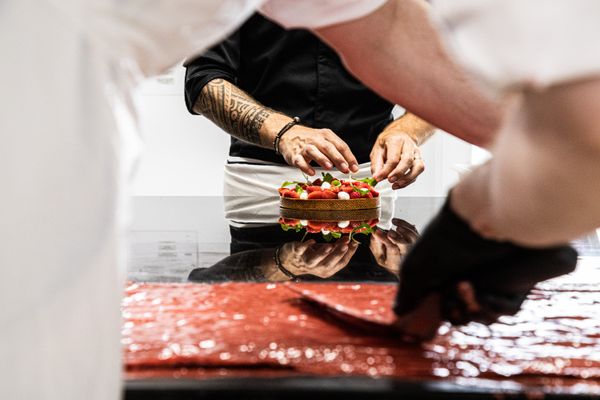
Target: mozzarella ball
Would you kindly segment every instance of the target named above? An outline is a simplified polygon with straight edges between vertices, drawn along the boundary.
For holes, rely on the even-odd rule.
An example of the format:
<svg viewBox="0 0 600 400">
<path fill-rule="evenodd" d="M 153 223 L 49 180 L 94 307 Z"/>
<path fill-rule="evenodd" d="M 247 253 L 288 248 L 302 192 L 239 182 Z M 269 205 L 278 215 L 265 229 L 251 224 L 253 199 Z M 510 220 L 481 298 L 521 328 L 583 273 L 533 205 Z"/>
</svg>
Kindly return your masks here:
<svg viewBox="0 0 600 400">
<path fill-rule="evenodd" d="M 337 225 L 338 225 L 339 228 L 345 228 L 349 226 L 350 222 L 351 221 L 339 221 Z"/>
<path fill-rule="evenodd" d="M 338 199 L 343 200 L 348 200 L 350 199 L 350 195 L 347 192 L 341 191 L 339 192 L 338 193 Z"/>
<path fill-rule="evenodd" d="M 331 184 L 328 182 L 324 182 L 321 184 L 321 188 L 322 190 L 329 189 L 331 188 Z"/>
<path fill-rule="evenodd" d="M 308 225 L 308 221 L 306 220 L 300 220 L 300 224 L 303 226 L 307 226 Z"/>
<path fill-rule="evenodd" d="M 300 199 L 307 199 L 308 197 L 308 193 L 305 191 L 304 191 L 300 193 Z"/>
</svg>

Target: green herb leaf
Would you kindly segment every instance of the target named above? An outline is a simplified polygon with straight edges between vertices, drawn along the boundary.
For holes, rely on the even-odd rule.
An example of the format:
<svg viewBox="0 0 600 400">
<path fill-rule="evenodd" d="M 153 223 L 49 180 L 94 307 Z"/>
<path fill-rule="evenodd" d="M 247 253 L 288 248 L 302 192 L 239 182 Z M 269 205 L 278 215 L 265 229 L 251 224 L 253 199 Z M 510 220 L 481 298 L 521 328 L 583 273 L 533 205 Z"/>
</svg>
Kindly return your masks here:
<svg viewBox="0 0 600 400">
<path fill-rule="evenodd" d="M 359 234 L 369 235 L 370 234 L 376 229 L 376 227 L 372 227 L 367 223 L 363 223 L 353 229 L 349 236 L 351 240 L 354 240 L 355 242 L 359 242 L 358 241 L 354 239 L 354 235 Z"/>
<path fill-rule="evenodd" d="M 358 181 L 369 184 L 370 186 L 375 187 L 377 183 L 377 182 L 374 178 L 370 177 L 368 177 L 366 178 L 361 179 L 356 181 Z"/>
<path fill-rule="evenodd" d="M 287 231 L 290 229 L 290 226 L 286 224 L 282 224 L 284 223 L 280 224 L 280 225 L 282 229 L 282 230 Z"/>
<path fill-rule="evenodd" d="M 341 182 L 339 180 L 335 179 L 331 182 L 331 185 L 336 186 L 341 186 Z"/>
<path fill-rule="evenodd" d="M 331 183 L 335 178 L 329 173 L 322 173 L 324 183 L 325 182 Z"/>
<path fill-rule="evenodd" d="M 370 192 L 370 190 L 365 188 L 359 188 L 353 185 L 352 186 L 353 191 L 357 192 L 362 195 L 365 195 Z"/>
<path fill-rule="evenodd" d="M 337 239 L 341 237 L 343 235 L 339 232 L 331 232 L 330 234 L 332 237 Z"/>
</svg>

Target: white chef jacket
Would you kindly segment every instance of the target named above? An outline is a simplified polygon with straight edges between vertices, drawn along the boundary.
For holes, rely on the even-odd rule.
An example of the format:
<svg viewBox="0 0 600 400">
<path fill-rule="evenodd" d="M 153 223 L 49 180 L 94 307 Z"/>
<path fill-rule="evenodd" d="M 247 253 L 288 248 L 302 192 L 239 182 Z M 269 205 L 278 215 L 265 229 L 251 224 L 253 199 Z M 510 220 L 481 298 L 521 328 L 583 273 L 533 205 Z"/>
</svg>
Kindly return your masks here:
<svg viewBox="0 0 600 400">
<path fill-rule="evenodd" d="M 0 273 L 0 399 L 115 399 L 119 397 L 121 368 L 119 335 L 120 321 L 119 302 L 123 285 L 124 235 L 127 219 L 127 178 L 130 172 L 125 145 L 128 128 L 135 127 L 129 94 L 137 76 L 158 73 L 187 56 L 201 51 L 233 30 L 264 1 L 256 0 L 5 0 L 0 2 L 0 86 L 2 99 L 0 103 Z M 311 26 L 319 26 L 318 14 L 323 16 L 322 25 L 359 17 L 380 6 L 381 1 L 355 1 L 340 9 L 341 0 L 318 1 L 272 0 L 293 16 L 294 7 L 310 5 Z M 271 6 L 264 11 L 275 20 L 281 7 Z M 332 19 L 329 11 L 345 9 Z"/>
<path fill-rule="evenodd" d="M 597 47 L 600 36 L 600 3 L 596 0 L 432 0 L 436 17 L 443 34 L 455 56 L 489 88 L 495 91 L 507 90 L 513 87 L 524 86 L 537 89 L 573 80 L 600 76 L 600 52 Z"/>
</svg>

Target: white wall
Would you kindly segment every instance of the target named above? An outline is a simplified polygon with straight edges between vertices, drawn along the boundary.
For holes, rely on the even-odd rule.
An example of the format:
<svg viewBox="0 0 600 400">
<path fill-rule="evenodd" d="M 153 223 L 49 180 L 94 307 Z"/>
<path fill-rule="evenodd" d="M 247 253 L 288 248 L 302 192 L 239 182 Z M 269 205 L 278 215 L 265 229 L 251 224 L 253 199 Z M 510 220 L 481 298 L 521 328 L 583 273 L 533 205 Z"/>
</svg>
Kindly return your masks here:
<svg viewBox="0 0 600 400">
<path fill-rule="evenodd" d="M 220 195 L 222 191 L 222 167 L 228 154 L 229 136 L 203 117 L 190 115 L 186 110 L 183 97 L 183 67 L 177 67 L 169 74 L 148 80 L 142 84 L 136 95 L 138 105 L 140 125 L 144 144 L 141 160 L 134 181 L 134 195 L 143 196 L 181 196 Z M 472 159 L 471 146 L 443 132 L 439 132 L 422 147 L 423 158 L 426 164 L 426 170 L 413 185 L 398 192 L 406 196 L 444 196 L 448 188 L 456 182 L 458 175 L 454 166 L 458 164 L 470 164 Z"/>
</svg>

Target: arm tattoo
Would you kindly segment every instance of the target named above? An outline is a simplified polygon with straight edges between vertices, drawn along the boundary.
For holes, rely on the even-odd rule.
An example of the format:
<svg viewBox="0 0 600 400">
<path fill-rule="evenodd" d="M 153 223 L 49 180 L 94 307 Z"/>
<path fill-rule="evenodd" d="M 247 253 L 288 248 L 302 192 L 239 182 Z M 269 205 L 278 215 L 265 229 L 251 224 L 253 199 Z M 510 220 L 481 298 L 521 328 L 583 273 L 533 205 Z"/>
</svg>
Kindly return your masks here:
<svg viewBox="0 0 600 400">
<path fill-rule="evenodd" d="M 260 130 L 264 122 L 274 111 L 262 105 L 251 97 L 246 93 L 229 82 L 222 79 L 214 79 L 205 85 L 195 105 L 194 110 L 206 117 L 228 133 L 242 140 L 261 145 Z"/>
</svg>

